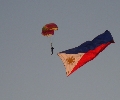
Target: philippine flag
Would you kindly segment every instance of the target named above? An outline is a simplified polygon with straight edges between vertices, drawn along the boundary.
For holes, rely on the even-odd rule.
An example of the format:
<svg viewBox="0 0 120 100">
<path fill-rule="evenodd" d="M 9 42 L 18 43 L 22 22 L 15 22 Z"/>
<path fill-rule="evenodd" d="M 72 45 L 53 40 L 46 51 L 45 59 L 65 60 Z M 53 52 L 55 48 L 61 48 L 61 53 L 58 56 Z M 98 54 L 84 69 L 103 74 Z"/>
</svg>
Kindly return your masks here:
<svg viewBox="0 0 120 100">
<path fill-rule="evenodd" d="M 87 41 L 80 45 L 80 46 L 70 49 L 63 51 L 58 53 L 58 55 L 61 59 L 65 67 L 66 71 L 66 75 L 68 76 L 78 69 L 79 68 L 88 62 L 92 60 L 101 52 L 109 45 L 112 43 L 114 43 L 114 42 L 113 38 L 111 34 L 107 29 L 105 32 L 101 34 L 96 37 L 91 41 Z"/>
</svg>

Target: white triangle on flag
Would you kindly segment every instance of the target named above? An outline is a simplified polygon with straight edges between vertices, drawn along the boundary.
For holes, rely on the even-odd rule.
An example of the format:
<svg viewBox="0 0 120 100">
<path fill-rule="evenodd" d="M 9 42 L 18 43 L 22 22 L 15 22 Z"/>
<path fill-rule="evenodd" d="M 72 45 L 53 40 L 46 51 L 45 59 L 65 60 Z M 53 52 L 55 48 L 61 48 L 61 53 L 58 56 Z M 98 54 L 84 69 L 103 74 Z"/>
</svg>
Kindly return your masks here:
<svg viewBox="0 0 120 100">
<path fill-rule="evenodd" d="M 75 66 L 75 64 L 76 66 L 78 62 L 82 57 L 85 53 L 71 54 L 62 53 L 58 53 L 58 55 L 61 59 L 65 67 L 66 71 L 66 72 L 67 77 L 71 72 Z"/>
</svg>

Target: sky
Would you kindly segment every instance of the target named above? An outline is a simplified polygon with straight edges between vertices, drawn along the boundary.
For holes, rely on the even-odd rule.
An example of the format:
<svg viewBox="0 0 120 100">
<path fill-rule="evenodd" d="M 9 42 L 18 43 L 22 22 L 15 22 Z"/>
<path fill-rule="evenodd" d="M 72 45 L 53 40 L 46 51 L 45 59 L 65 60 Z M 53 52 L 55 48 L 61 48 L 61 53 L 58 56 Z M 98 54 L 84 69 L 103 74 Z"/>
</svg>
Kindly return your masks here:
<svg viewBox="0 0 120 100">
<path fill-rule="evenodd" d="M 120 52 L 119 54 L 120 46 L 120 8 L 120 0 L 0 0 L 0 100 L 119 100 L 120 98 Z M 68 77 L 66 77 L 65 70 L 62 62 L 57 55 L 57 53 L 77 46 L 81 44 L 86 41 L 91 40 L 98 35 L 106 31 L 104 30 L 109 30 L 114 38 L 115 43 L 110 45 L 102 52 L 92 61 L 86 64 Z M 44 25 L 51 22 L 57 23 L 59 30 L 55 32 L 54 36 L 50 38 L 45 37 L 41 35 L 41 30 Z M 50 44 L 52 41 L 54 49 L 54 54 L 51 56 Z"/>
</svg>

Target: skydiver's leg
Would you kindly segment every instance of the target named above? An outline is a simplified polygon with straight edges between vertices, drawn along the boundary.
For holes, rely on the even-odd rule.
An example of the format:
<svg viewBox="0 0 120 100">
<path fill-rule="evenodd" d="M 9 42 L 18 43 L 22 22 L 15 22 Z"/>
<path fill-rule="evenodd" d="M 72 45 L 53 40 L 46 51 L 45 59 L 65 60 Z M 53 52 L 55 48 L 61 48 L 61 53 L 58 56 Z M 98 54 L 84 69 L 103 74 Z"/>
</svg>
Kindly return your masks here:
<svg viewBox="0 0 120 100">
<path fill-rule="evenodd" d="M 51 54 L 52 56 L 53 52 L 52 50 Z"/>
</svg>

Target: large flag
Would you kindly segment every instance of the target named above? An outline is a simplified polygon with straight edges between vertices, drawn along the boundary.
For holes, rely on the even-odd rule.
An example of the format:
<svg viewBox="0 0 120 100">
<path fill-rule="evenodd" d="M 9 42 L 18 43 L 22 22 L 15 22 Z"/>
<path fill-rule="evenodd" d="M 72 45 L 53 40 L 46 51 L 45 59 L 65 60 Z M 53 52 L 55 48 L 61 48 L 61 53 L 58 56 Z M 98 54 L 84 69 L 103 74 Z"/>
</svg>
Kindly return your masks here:
<svg viewBox="0 0 120 100">
<path fill-rule="evenodd" d="M 88 62 L 92 60 L 101 52 L 109 45 L 112 43 L 114 43 L 114 42 L 113 38 L 111 34 L 107 29 L 105 32 L 101 34 L 96 37 L 91 41 L 87 41 L 80 45 L 80 46 L 70 49 L 63 51 L 58 53 L 58 55 L 61 59 L 65 67 L 66 71 L 66 75 L 68 76 L 78 69 L 79 68 Z"/>
</svg>

